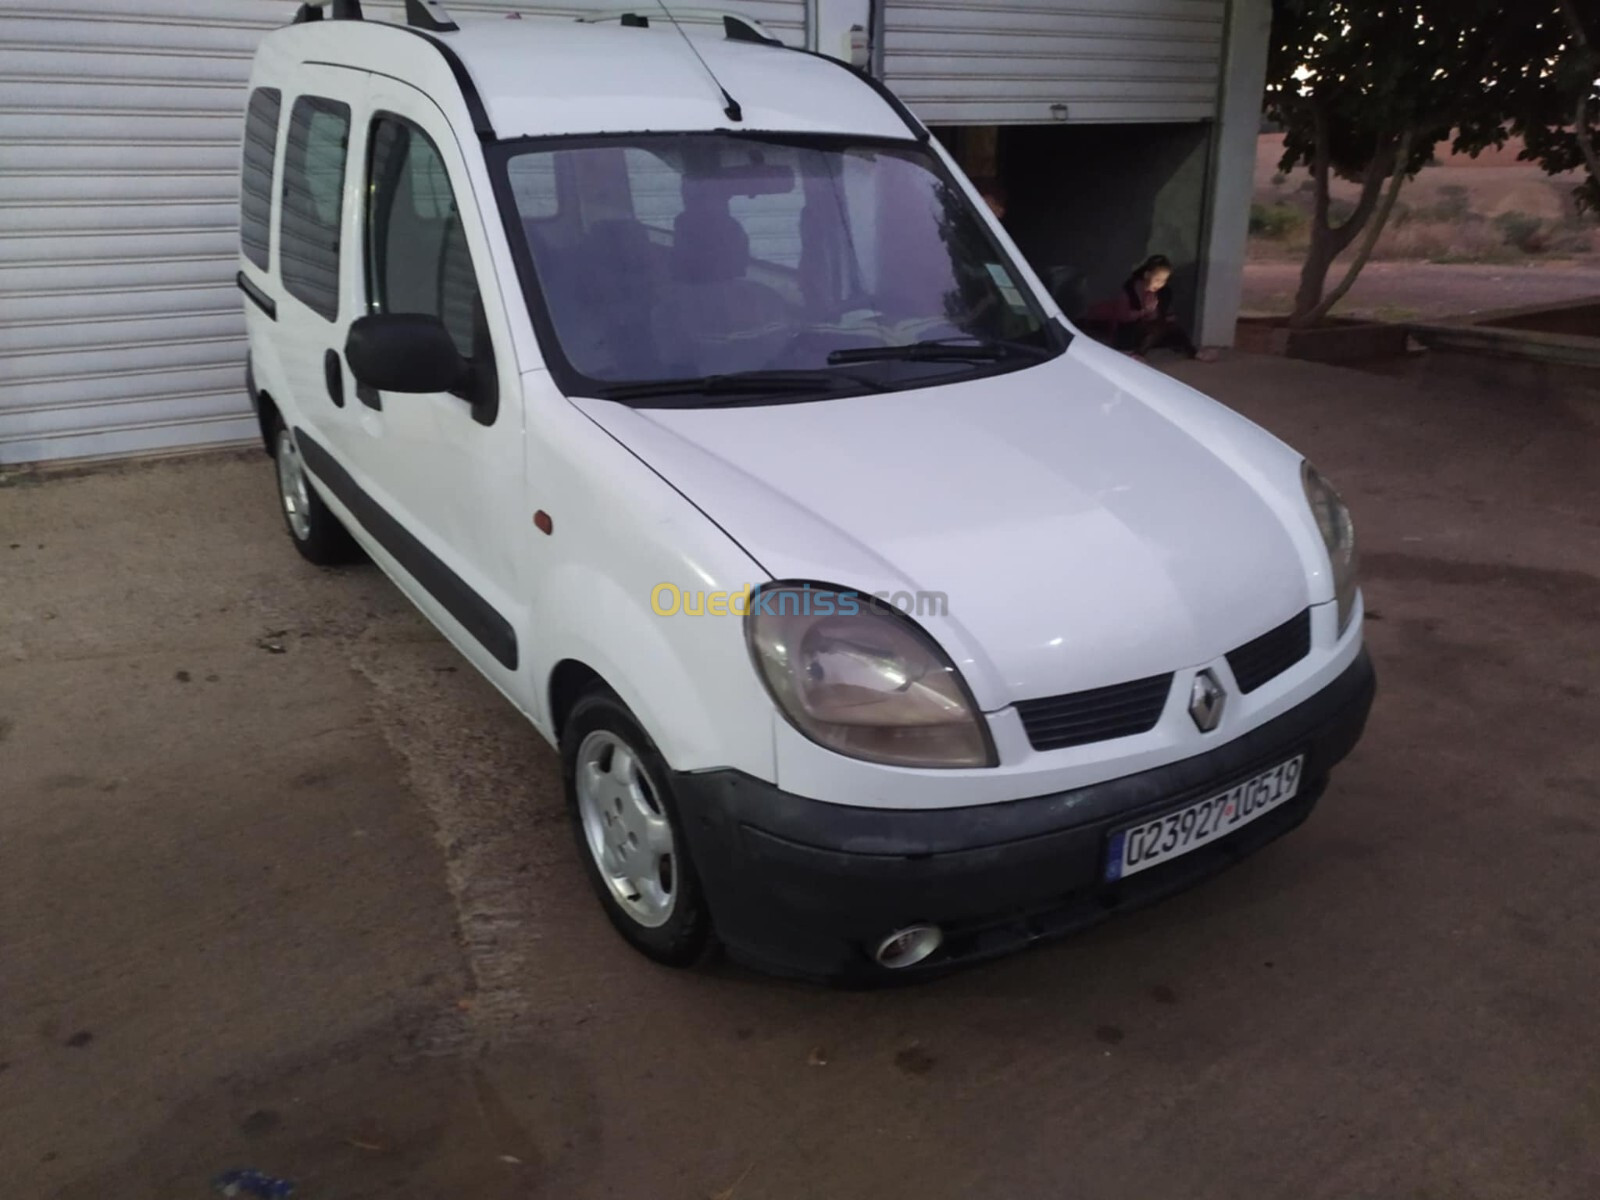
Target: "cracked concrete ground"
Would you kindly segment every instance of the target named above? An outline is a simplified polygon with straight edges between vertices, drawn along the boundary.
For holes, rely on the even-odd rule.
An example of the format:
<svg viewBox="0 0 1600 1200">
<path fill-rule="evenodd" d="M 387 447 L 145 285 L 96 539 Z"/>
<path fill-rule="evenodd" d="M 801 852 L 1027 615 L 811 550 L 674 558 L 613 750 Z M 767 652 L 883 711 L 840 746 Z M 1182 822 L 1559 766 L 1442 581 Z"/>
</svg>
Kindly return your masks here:
<svg viewBox="0 0 1600 1200">
<path fill-rule="evenodd" d="M 691 975 L 654 968 L 621 945 L 588 895 L 561 809 L 553 754 L 370 566 L 323 573 L 300 562 L 280 530 L 264 458 L 221 454 L 0 486 L 0 1193 L 7 1200 L 203 1197 L 217 1172 L 245 1165 L 299 1181 L 301 1198 L 638 1196 L 661 1200 L 898 1196 L 1585 1198 L 1600 1194 L 1600 941 L 1600 388 L 1580 380 L 1512 376 L 1480 364 L 1391 378 L 1282 360 L 1244 358 L 1179 372 L 1305 450 L 1347 492 L 1360 524 L 1381 692 L 1367 736 L 1305 828 L 1200 889 L 1082 936 L 921 988 L 831 993 L 722 968 Z"/>
</svg>

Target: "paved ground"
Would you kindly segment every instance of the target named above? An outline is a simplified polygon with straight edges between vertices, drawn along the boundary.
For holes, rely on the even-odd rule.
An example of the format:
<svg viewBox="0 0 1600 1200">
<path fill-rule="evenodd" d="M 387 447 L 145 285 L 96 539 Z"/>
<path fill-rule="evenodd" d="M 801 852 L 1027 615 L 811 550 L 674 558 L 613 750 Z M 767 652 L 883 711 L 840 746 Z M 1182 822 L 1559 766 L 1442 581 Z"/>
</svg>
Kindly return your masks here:
<svg viewBox="0 0 1600 1200">
<path fill-rule="evenodd" d="M 1393 321 L 1429 319 L 1494 310 L 1600 297 L 1600 261 L 1586 259 L 1512 264 L 1436 263 L 1396 261 L 1368 263 L 1349 294 L 1334 312 L 1339 316 L 1364 316 Z M 1300 262 L 1252 261 L 1245 267 L 1243 308 L 1247 315 L 1283 315 L 1291 311 L 1299 280 Z M 1336 271 L 1330 279 L 1330 286 L 1343 276 Z"/>
<path fill-rule="evenodd" d="M 1381 693 L 1368 736 L 1303 830 L 1201 890 L 1069 941 L 916 990 L 832 993 L 723 970 L 701 975 L 663 972 L 626 952 L 588 898 L 559 809 L 551 755 L 370 568 L 324 574 L 301 564 L 279 532 L 264 460 L 225 457 L 0 487 L 0 1196 L 20 1200 L 199 1199 L 216 1171 L 246 1165 L 298 1179 L 305 1200 L 388 1197 L 741 1200 L 836 1197 L 1586 1198 L 1600 1194 L 1600 1031 L 1595 1022 L 1600 871 L 1600 396 L 1472 372 L 1442 380 L 1390 379 L 1277 360 L 1244 359 L 1184 373 L 1301 446 L 1347 491 L 1361 524 Z"/>
</svg>

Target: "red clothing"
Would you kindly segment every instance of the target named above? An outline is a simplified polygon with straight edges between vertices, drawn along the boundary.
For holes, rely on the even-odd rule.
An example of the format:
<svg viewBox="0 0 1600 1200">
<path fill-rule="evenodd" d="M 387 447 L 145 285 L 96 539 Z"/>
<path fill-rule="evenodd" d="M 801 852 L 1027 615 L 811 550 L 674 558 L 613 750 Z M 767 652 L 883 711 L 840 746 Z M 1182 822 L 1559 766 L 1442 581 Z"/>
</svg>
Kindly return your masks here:
<svg viewBox="0 0 1600 1200">
<path fill-rule="evenodd" d="M 1160 299 L 1158 293 L 1139 283 L 1120 290 L 1114 297 L 1093 305 L 1086 316 L 1090 320 L 1115 325 L 1157 321 L 1160 317 Z"/>
<path fill-rule="evenodd" d="M 1116 295 L 1091 307 L 1084 321 L 1084 330 L 1114 348 L 1141 356 L 1158 348 L 1169 348 L 1194 358 L 1198 351 L 1186 333 L 1170 313 L 1171 294 L 1165 289 L 1153 291 L 1140 277 L 1129 279 Z"/>
</svg>

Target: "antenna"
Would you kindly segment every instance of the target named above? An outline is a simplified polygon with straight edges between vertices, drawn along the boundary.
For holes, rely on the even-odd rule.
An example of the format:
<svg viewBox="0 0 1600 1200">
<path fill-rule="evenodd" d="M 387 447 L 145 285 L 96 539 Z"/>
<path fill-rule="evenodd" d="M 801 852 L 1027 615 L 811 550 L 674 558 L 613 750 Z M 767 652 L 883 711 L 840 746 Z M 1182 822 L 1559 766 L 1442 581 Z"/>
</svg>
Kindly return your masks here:
<svg viewBox="0 0 1600 1200">
<path fill-rule="evenodd" d="M 712 81 L 718 88 L 726 102 L 725 114 L 732 122 L 743 122 L 742 107 L 722 84 L 705 60 L 685 30 L 663 0 L 656 0 L 659 6 Z"/>
</svg>

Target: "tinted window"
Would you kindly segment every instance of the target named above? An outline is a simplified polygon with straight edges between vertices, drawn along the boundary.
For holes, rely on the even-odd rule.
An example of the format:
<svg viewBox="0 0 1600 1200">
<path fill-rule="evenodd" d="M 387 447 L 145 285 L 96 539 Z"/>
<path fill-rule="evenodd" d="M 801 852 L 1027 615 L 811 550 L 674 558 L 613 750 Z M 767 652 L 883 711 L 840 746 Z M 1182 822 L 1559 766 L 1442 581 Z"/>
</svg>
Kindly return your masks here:
<svg viewBox="0 0 1600 1200">
<path fill-rule="evenodd" d="M 593 143 L 534 143 L 507 156 L 506 169 L 550 323 L 568 364 L 591 385 L 705 378 L 756 371 L 829 372 L 840 355 L 893 349 L 920 342 L 973 340 L 1051 352 L 1055 346 L 1049 326 L 986 224 L 932 156 L 917 146 L 703 134 L 610 139 Z M 993 358 L 970 361 L 850 363 L 849 374 L 889 387 L 910 387 L 933 377 L 995 369 Z"/>
<path fill-rule="evenodd" d="M 458 204 L 443 161 L 434 143 L 416 125 L 387 115 L 374 121 L 371 142 L 367 269 L 371 311 L 439 316 L 464 357 L 475 357 L 481 323 L 478 288 Z"/>
<path fill-rule="evenodd" d="M 252 93 L 248 108 L 243 149 L 240 223 L 242 251 L 249 260 L 264 270 L 270 267 L 270 227 L 272 186 L 282 94 L 276 89 L 261 88 Z"/>
<path fill-rule="evenodd" d="M 330 321 L 337 318 L 340 251 L 340 221 L 351 110 L 345 104 L 317 97 L 303 97 L 294 102 L 285 153 L 281 229 L 280 269 L 285 289 Z"/>
</svg>

